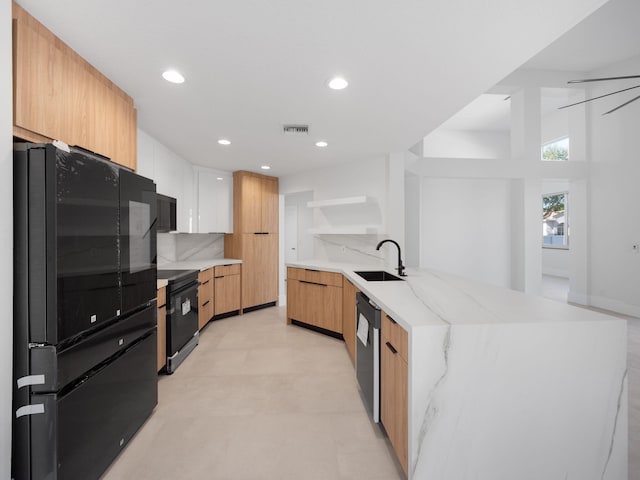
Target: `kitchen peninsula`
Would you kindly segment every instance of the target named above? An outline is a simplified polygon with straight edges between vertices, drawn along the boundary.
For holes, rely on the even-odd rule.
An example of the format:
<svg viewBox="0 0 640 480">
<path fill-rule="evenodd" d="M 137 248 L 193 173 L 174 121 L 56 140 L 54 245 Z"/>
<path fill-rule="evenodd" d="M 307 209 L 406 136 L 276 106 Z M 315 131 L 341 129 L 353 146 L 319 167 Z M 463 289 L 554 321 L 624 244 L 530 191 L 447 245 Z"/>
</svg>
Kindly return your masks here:
<svg viewBox="0 0 640 480">
<path fill-rule="evenodd" d="M 406 393 L 407 404 L 407 471 L 409 479 L 509 479 L 528 480 L 551 479 L 627 479 L 627 419 L 626 322 L 606 315 L 510 290 L 486 285 L 438 272 L 410 269 L 404 281 L 382 282 L 365 280 L 354 272 L 376 268 L 310 261 L 288 263 L 291 268 L 340 273 L 381 308 L 384 313 L 406 331 L 408 338 Z M 384 376 L 380 390 L 385 392 Z"/>
</svg>

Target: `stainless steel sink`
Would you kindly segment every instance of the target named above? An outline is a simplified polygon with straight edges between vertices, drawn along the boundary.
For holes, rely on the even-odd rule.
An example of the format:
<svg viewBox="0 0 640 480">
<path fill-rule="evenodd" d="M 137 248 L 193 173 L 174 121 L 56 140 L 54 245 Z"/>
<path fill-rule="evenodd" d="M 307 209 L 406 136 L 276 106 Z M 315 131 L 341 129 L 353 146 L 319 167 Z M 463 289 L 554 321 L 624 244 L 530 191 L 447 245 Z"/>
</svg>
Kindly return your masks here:
<svg viewBox="0 0 640 480">
<path fill-rule="evenodd" d="M 403 279 L 397 276 L 391 274 L 385 271 L 355 271 L 355 273 L 367 281 L 403 281 Z"/>
</svg>

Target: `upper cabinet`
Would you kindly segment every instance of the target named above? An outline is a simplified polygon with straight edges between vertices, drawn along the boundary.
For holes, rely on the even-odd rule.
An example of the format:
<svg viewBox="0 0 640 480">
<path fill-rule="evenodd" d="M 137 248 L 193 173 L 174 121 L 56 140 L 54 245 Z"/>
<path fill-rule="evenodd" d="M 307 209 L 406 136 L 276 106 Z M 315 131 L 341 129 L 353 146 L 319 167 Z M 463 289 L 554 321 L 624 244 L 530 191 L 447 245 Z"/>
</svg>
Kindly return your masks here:
<svg viewBox="0 0 640 480">
<path fill-rule="evenodd" d="M 233 173 L 234 204 L 239 207 L 234 209 L 234 233 L 278 233 L 278 178 L 245 171 L 238 171 Z"/>
<path fill-rule="evenodd" d="M 18 5 L 13 2 L 14 106 L 14 136 L 30 141 L 43 142 L 55 139 L 101 154 L 122 165 L 136 170 L 136 135 L 137 115 L 131 98 Z"/>
<path fill-rule="evenodd" d="M 233 216 L 233 209 L 232 200 L 233 184 L 230 172 L 222 172 L 205 169 L 197 169 L 198 200 L 197 208 L 198 214 L 198 224 L 197 231 L 200 233 L 233 233 L 233 228 L 232 222 Z"/>
</svg>

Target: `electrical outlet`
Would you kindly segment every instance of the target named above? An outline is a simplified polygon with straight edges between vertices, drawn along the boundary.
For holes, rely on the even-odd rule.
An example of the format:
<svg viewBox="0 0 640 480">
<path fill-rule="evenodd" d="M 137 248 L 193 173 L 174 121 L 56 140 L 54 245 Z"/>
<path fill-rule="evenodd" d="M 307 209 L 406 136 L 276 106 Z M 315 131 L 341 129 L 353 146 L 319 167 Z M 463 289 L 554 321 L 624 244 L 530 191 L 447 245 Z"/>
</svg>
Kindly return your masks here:
<svg viewBox="0 0 640 480">
<path fill-rule="evenodd" d="M 634 244 L 633 243 L 632 248 L 633 253 L 640 253 L 640 244 Z"/>
</svg>

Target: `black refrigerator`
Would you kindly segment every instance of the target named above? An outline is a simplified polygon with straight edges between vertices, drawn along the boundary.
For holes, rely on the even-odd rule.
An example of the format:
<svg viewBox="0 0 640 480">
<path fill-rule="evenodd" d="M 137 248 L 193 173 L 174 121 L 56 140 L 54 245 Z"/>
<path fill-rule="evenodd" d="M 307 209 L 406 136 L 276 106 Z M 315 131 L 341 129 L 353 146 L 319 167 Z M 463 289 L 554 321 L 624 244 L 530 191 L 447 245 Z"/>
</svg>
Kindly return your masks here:
<svg viewBox="0 0 640 480">
<path fill-rule="evenodd" d="M 61 150 L 50 144 L 16 144 L 14 148 L 14 349 L 12 476 L 15 480 L 95 479 L 99 477 L 149 416 L 157 403 L 156 341 L 156 212 L 155 183 L 98 156 L 78 149 Z"/>
</svg>

